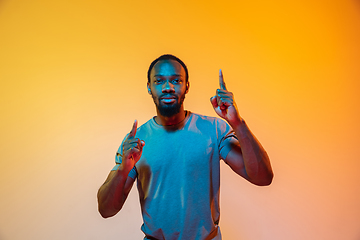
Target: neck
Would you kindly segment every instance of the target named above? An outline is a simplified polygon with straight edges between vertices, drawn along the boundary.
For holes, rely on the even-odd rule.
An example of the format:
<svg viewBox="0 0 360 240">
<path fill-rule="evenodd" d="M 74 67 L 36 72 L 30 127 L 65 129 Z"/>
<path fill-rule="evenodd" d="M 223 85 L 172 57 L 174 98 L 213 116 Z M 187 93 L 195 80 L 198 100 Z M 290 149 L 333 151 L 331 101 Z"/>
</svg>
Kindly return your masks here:
<svg viewBox="0 0 360 240">
<path fill-rule="evenodd" d="M 157 123 L 160 125 L 167 126 L 171 125 L 175 125 L 179 123 L 184 120 L 186 116 L 186 112 L 183 107 L 182 105 L 179 113 L 176 114 L 170 117 L 162 116 L 157 109 L 157 115 L 155 118 L 156 123 Z"/>
</svg>

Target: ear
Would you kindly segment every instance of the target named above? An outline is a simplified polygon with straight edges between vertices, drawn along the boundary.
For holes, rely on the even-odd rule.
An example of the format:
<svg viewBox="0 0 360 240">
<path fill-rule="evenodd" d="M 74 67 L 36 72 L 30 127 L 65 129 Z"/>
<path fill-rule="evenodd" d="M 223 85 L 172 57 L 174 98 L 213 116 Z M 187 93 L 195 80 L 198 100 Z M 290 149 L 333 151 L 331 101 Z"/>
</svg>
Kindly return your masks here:
<svg viewBox="0 0 360 240">
<path fill-rule="evenodd" d="M 151 92 L 150 85 L 151 84 L 147 83 L 147 89 L 149 94 L 151 95 L 152 93 Z"/>
<path fill-rule="evenodd" d="M 185 93 L 188 93 L 189 89 L 189 84 L 190 86 L 189 81 L 187 81 L 186 85 L 186 89 Z"/>
</svg>

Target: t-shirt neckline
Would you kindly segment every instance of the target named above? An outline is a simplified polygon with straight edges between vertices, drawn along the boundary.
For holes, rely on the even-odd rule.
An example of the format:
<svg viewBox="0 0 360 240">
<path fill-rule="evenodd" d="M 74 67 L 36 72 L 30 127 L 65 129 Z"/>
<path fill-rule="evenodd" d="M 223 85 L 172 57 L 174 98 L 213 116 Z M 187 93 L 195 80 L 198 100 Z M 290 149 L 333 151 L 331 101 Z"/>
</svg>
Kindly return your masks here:
<svg viewBox="0 0 360 240">
<path fill-rule="evenodd" d="M 167 129 L 171 129 L 178 128 L 180 126 L 185 126 L 189 119 L 192 114 L 192 112 L 187 110 L 186 111 L 185 110 L 186 114 L 186 115 L 184 119 L 180 122 L 174 125 L 161 125 L 156 122 L 155 119 L 156 116 L 155 115 L 152 119 L 152 125 L 159 128 Z"/>
</svg>

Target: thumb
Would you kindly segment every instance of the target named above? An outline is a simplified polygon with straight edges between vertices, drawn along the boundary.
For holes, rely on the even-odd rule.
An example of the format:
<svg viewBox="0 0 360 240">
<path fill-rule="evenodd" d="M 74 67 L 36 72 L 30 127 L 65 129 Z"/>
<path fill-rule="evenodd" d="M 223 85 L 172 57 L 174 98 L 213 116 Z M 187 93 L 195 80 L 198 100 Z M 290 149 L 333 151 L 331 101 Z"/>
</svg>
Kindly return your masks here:
<svg viewBox="0 0 360 240">
<path fill-rule="evenodd" d="M 214 96 L 210 98 L 211 103 L 214 108 L 217 108 L 218 106 L 218 105 L 217 101 L 216 96 Z"/>
</svg>

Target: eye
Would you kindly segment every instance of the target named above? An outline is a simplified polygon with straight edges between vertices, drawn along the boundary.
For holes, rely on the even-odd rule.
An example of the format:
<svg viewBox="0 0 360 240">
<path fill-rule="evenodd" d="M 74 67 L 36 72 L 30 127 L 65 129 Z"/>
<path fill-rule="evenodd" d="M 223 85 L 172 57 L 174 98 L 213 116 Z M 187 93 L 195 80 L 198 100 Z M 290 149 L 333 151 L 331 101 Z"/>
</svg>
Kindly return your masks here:
<svg viewBox="0 0 360 240">
<path fill-rule="evenodd" d="M 172 82 L 174 84 L 178 84 L 182 82 L 180 79 L 173 79 Z"/>
<path fill-rule="evenodd" d="M 165 81 L 164 80 L 160 79 L 156 79 L 155 82 L 155 84 L 161 84 Z"/>
</svg>

